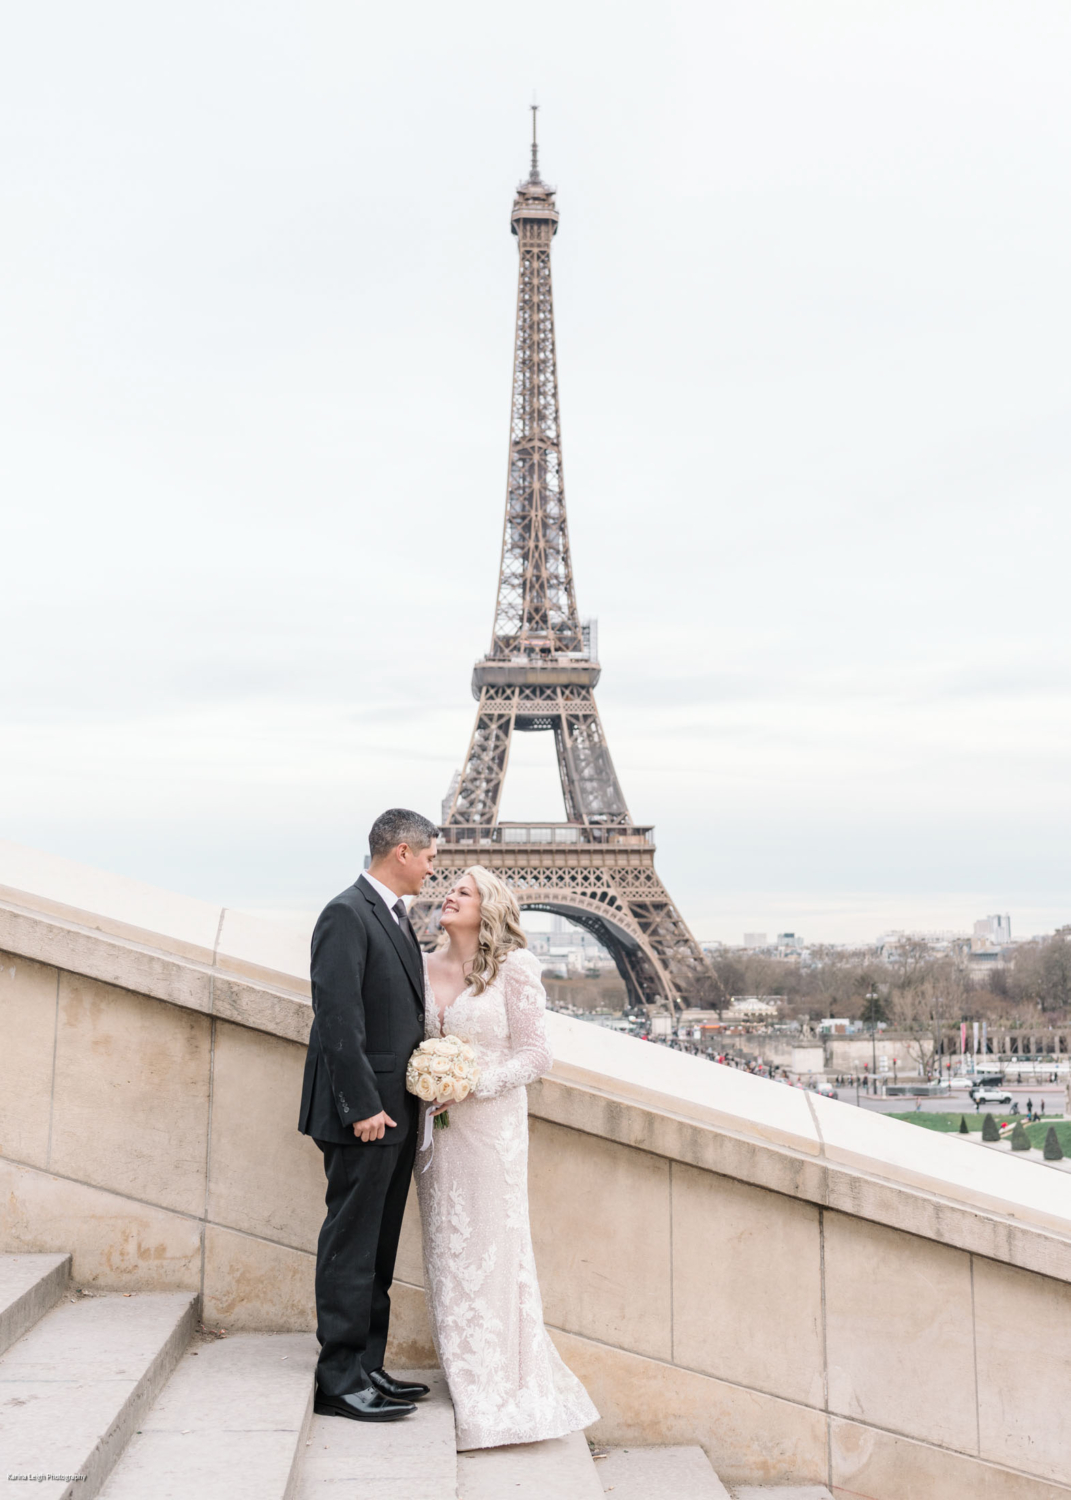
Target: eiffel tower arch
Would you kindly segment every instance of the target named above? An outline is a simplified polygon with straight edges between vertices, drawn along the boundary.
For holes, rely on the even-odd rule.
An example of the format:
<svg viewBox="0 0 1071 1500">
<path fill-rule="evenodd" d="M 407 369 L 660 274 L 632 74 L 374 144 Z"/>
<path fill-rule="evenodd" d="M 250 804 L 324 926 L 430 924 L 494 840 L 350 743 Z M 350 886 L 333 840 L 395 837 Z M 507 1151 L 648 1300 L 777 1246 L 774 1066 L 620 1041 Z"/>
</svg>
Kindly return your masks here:
<svg viewBox="0 0 1071 1500">
<path fill-rule="evenodd" d="M 534 105 L 531 174 L 517 189 L 510 222 L 520 250 L 507 498 L 492 647 L 473 669 L 472 688 L 479 707 L 466 759 L 444 804 L 437 870 L 410 911 L 419 936 L 430 944 L 441 899 L 462 869 L 476 862 L 491 868 L 510 885 L 523 908 L 559 914 L 592 932 L 614 957 L 633 1005 L 711 1005 L 719 989 L 711 968 L 655 871 L 653 827 L 633 822 L 612 762 L 593 695 L 600 676 L 595 625 L 582 623 L 577 610 L 569 549 L 562 461 L 551 271 L 551 243 L 559 225 L 554 191 L 539 176 Z M 499 809 L 514 732 L 553 732 L 566 816 L 563 822 L 518 824 L 499 821 Z"/>
</svg>

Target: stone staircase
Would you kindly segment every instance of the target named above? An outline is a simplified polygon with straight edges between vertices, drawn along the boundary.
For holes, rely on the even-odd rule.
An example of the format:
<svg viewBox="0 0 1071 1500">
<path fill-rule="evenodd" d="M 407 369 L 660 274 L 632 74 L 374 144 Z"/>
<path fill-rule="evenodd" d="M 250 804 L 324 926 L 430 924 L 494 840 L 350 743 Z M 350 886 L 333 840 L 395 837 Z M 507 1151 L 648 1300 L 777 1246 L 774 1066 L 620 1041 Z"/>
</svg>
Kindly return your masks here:
<svg viewBox="0 0 1071 1500">
<path fill-rule="evenodd" d="M 246 1500 L 516 1500 L 597 1500 L 611 1492 L 617 1500 L 728 1500 L 832 1500 L 825 1488 L 724 1488 L 699 1447 L 591 1450 L 581 1433 L 543 1443 L 457 1454 L 452 1411 L 440 1371 L 422 1373 L 433 1389 L 415 1417 L 382 1426 L 315 1416 L 311 1410 L 316 1343 L 309 1334 L 234 1334 L 221 1339 L 198 1330 L 196 1297 L 190 1294 L 102 1293 L 71 1288 L 69 1255 L 0 1255 L 0 1496 L 26 1496 L 31 1475 L 34 1500 Z"/>
</svg>

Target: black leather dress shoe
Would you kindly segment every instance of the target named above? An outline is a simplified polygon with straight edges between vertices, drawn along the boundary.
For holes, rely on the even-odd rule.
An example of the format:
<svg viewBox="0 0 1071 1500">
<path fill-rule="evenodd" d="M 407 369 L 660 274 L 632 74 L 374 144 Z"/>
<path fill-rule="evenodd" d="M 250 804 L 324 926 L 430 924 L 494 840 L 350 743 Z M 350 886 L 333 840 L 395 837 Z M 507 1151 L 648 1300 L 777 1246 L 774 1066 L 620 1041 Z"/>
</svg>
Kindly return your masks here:
<svg viewBox="0 0 1071 1500">
<path fill-rule="evenodd" d="M 341 1416 L 356 1420 L 373 1422 L 395 1420 L 413 1413 L 416 1409 L 414 1405 L 389 1399 L 371 1385 L 357 1391 L 336 1396 L 323 1393 L 317 1388 L 314 1400 L 314 1410 L 317 1414 Z"/>
<path fill-rule="evenodd" d="M 381 1367 L 369 1373 L 369 1379 L 378 1391 L 392 1400 L 405 1403 L 416 1401 L 428 1394 L 430 1388 L 425 1384 L 397 1381 Z"/>
</svg>

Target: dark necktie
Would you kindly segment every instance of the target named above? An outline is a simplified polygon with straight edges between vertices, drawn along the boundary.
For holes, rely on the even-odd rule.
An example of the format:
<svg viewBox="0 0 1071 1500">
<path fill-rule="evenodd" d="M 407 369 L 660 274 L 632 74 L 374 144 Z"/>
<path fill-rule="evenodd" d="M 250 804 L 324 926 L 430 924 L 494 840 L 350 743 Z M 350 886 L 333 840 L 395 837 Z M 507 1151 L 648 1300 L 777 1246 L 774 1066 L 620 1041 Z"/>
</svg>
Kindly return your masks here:
<svg viewBox="0 0 1071 1500">
<path fill-rule="evenodd" d="M 398 924 L 401 929 L 408 937 L 411 942 L 416 953 L 420 955 L 422 951 L 407 913 L 403 898 L 399 897 L 392 909 L 398 918 Z"/>
</svg>

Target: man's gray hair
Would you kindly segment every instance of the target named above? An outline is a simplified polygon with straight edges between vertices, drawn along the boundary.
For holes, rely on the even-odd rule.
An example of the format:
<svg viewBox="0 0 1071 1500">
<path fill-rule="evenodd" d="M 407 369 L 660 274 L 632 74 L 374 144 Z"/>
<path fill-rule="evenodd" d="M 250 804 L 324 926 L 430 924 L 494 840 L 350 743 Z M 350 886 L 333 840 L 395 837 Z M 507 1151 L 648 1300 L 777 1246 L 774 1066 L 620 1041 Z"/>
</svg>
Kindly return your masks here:
<svg viewBox="0 0 1071 1500">
<path fill-rule="evenodd" d="M 370 855 L 373 862 L 386 855 L 403 842 L 415 851 L 427 848 L 440 832 L 437 825 L 418 813 L 404 808 L 392 808 L 382 813 L 374 822 L 369 834 Z"/>
</svg>

